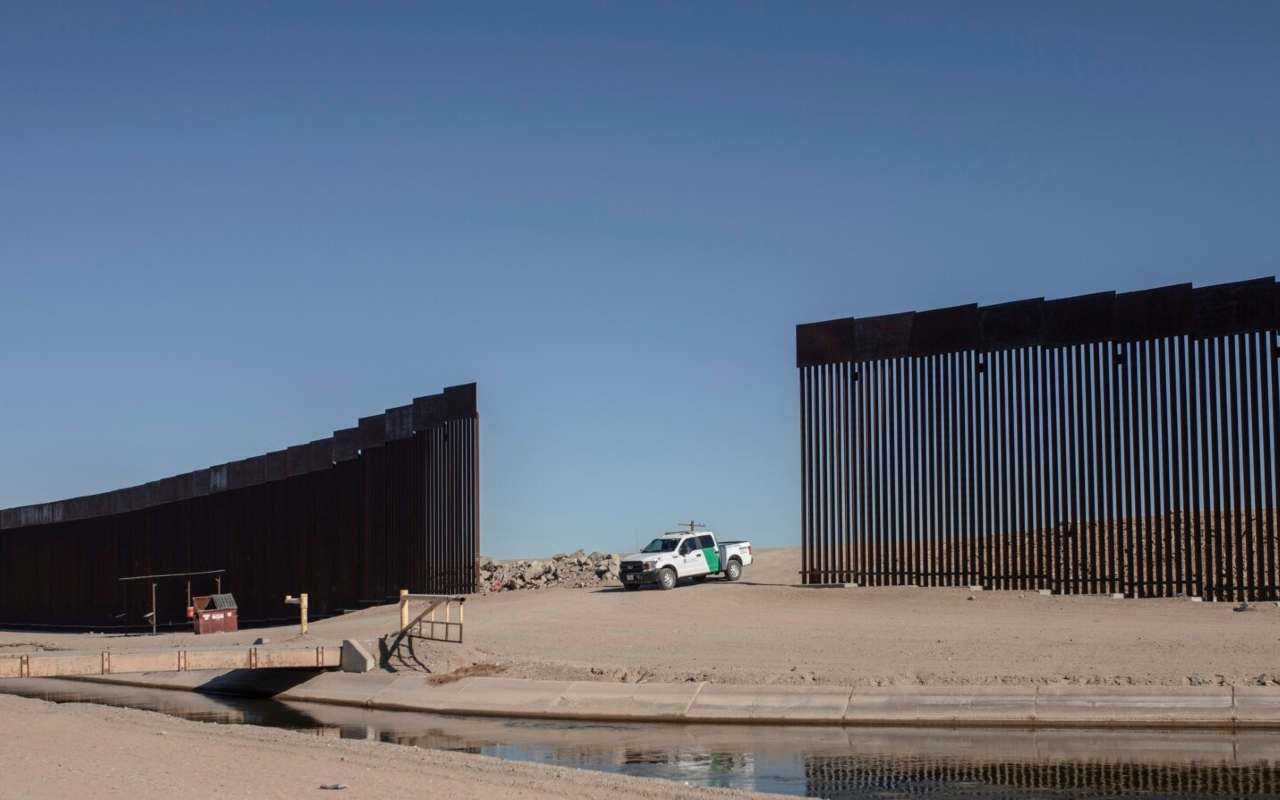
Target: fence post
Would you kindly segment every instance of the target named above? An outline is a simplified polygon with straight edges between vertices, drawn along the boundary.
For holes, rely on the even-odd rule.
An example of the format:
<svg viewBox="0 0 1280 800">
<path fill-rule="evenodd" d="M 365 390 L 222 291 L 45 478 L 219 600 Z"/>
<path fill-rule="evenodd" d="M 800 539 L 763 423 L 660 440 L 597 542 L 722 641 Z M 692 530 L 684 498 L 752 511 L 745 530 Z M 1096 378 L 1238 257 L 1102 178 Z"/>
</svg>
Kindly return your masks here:
<svg viewBox="0 0 1280 800">
<path fill-rule="evenodd" d="M 309 610 L 308 599 L 308 593 L 302 593 L 296 598 L 288 594 L 284 599 L 284 604 L 295 604 L 299 606 L 300 610 L 300 627 L 302 635 L 306 635 L 308 631 Z"/>
</svg>

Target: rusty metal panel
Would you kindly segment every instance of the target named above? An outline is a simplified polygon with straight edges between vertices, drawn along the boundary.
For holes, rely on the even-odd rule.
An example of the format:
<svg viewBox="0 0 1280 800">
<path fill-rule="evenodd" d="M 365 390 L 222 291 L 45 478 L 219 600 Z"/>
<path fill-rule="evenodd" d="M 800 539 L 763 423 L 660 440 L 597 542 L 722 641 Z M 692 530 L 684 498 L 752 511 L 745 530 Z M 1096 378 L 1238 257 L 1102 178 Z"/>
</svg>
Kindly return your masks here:
<svg viewBox="0 0 1280 800">
<path fill-rule="evenodd" d="M 228 478 L 227 489 L 236 489 L 256 485 L 266 481 L 266 456 L 256 456 L 254 457 L 232 462 L 226 465 Z"/>
<path fill-rule="evenodd" d="M 1115 292 L 1104 292 L 1045 301 L 1044 344 L 1048 346 L 1061 347 L 1111 339 L 1114 319 Z"/>
<path fill-rule="evenodd" d="M 209 468 L 209 473 L 208 492 L 212 493 L 224 491 L 228 488 L 229 476 L 228 464 L 221 464 Z"/>
<path fill-rule="evenodd" d="M 444 421 L 444 400 L 443 393 L 415 398 L 413 402 L 413 426 L 415 431 L 424 431 L 439 425 Z"/>
<path fill-rule="evenodd" d="M 178 501 L 187 500 L 194 496 L 192 485 L 192 473 L 185 473 L 168 479 L 172 482 L 173 500 Z"/>
<path fill-rule="evenodd" d="M 383 518 L 387 543 L 386 586 L 393 595 L 398 587 L 412 586 L 411 566 L 412 554 L 415 548 L 414 505 L 411 498 L 414 493 L 408 483 L 413 476 L 413 440 L 403 439 L 390 440 L 381 448 L 384 461 L 383 478 L 384 488 L 382 501 L 384 505 Z"/>
<path fill-rule="evenodd" d="M 358 600 L 363 604 L 384 602 L 387 592 L 387 543 L 385 521 L 385 468 L 384 445 L 363 447 L 358 461 L 360 465 L 361 513 L 359 533 L 364 550 L 362 578 Z M 376 418 L 381 423 L 381 414 Z"/>
<path fill-rule="evenodd" d="M 355 459 L 358 455 L 359 448 L 358 441 L 358 428 L 353 427 L 335 431 L 333 435 L 333 449 L 332 458 L 335 463 Z"/>
<path fill-rule="evenodd" d="M 359 445 L 362 450 L 382 445 L 385 440 L 386 423 L 384 413 L 363 418 L 358 419 Z"/>
<path fill-rule="evenodd" d="M 854 360 L 854 317 L 823 322 L 797 325 L 796 334 L 796 365 L 801 368 L 805 367 Z"/>
<path fill-rule="evenodd" d="M 338 462 L 333 469 L 333 482 L 330 494 L 332 500 L 331 513 L 335 540 L 332 548 L 336 566 L 333 575 L 334 594 L 327 601 L 334 612 L 344 609 L 357 607 L 361 595 L 359 590 L 364 567 L 365 553 L 361 537 L 352 533 L 360 531 L 361 504 L 360 462 L 353 459 Z"/>
<path fill-rule="evenodd" d="M 1132 341 L 1177 336 L 1191 332 L 1194 316 L 1192 284 L 1181 284 L 1149 290 L 1121 293 L 1115 295 L 1114 316 L 1114 337 L 1117 342 Z"/>
<path fill-rule="evenodd" d="M 443 412 L 446 420 L 454 420 L 463 419 L 474 416 L 477 412 L 477 389 L 475 383 L 470 383 L 447 387 L 443 390 L 444 406 Z"/>
<path fill-rule="evenodd" d="M 914 357 L 948 353 L 978 348 L 979 342 L 979 325 L 978 306 L 974 304 L 916 313 L 911 323 L 909 349 L 909 354 Z"/>
<path fill-rule="evenodd" d="M 312 472 L 329 469 L 333 463 L 334 440 L 329 437 L 312 441 L 306 446 L 307 450 L 306 460 L 308 472 Z"/>
<path fill-rule="evenodd" d="M 207 496 L 210 492 L 213 484 L 212 468 L 206 468 L 193 471 L 190 475 L 192 496 L 197 497 Z"/>
<path fill-rule="evenodd" d="M 77 498 L 76 502 L 77 508 L 77 514 L 76 519 L 86 519 L 91 517 L 103 515 L 106 511 L 106 499 L 104 494 L 96 494 Z"/>
<path fill-rule="evenodd" d="M 130 502 L 132 498 L 128 489 L 119 489 L 109 493 L 110 514 L 120 514 L 128 512 L 132 509 Z"/>
<path fill-rule="evenodd" d="M 407 438 L 413 434 L 413 404 L 387 409 L 384 414 L 385 425 L 384 434 L 385 441 L 390 441 Z"/>
<path fill-rule="evenodd" d="M 157 481 L 151 482 L 147 484 L 151 504 L 163 504 L 173 502 L 177 499 L 177 482 L 175 478 L 168 478 Z"/>
<path fill-rule="evenodd" d="M 125 490 L 128 494 L 128 506 L 130 510 L 138 510 L 146 508 L 151 505 L 151 499 L 149 489 L 149 485 L 142 485 L 131 487 Z"/>
<path fill-rule="evenodd" d="M 286 450 L 270 451 L 264 455 L 264 476 L 265 482 L 269 482 L 282 480 L 288 476 L 288 455 Z"/>
<path fill-rule="evenodd" d="M 1193 292 L 1196 332 L 1201 337 L 1221 336 L 1270 329 L 1275 325 L 1275 278 L 1258 279 L 1196 288 Z"/>
<path fill-rule="evenodd" d="M 308 458 L 307 445 L 295 445 L 287 448 L 286 453 L 286 476 L 290 477 L 303 474 L 308 471 Z"/>
<path fill-rule="evenodd" d="M 1043 341 L 1044 331 L 1045 302 L 1043 297 L 980 307 L 978 311 L 981 343 L 980 349 L 985 352 L 1028 347 L 1038 345 Z"/>
<path fill-rule="evenodd" d="M 856 319 L 854 323 L 854 361 L 864 361 L 905 356 L 909 354 L 914 312 L 904 313 Z"/>
<path fill-rule="evenodd" d="M 90 497 L 78 497 L 64 501 L 65 511 L 65 519 L 69 521 L 83 519 L 91 515 L 91 510 Z M 0 520 L 3 520 L 3 512 L 0 512 Z M 0 529 L 4 525 L 0 522 Z"/>
</svg>

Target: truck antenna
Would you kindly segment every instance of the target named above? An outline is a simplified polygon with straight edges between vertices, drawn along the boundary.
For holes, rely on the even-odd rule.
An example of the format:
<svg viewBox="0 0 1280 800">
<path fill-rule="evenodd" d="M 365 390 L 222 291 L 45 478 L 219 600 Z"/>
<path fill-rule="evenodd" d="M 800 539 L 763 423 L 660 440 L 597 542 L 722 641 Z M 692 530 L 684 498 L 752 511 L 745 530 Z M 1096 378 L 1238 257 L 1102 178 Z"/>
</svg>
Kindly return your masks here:
<svg viewBox="0 0 1280 800">
<path fill-rule="evenodd" d="M 705 530 L 706 525 L 702 523 L 698 523 L 691 520 L 689 522 L 677 523 L 677 526 L 683 528 L 687 528 L 691 534 L 696 532 L 698 528 Z"/>
</svg>

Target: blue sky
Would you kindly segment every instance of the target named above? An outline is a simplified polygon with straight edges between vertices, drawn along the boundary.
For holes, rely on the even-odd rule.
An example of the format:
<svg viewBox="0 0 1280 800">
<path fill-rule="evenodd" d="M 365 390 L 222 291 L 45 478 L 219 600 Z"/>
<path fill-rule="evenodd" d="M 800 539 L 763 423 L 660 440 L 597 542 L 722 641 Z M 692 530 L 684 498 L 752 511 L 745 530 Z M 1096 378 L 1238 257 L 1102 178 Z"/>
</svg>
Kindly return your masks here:
<svg viewBox="0 0 1280 800">
<path fill-rule="evenodd" d="M 1276 274 L 1280 201 L 1280 5 L 1265 3 L 900 4 L 766 3 L 257 4 L 4 3 L 0 17 L 0 508 L 108 490 L 303 442 L 448 384 L 478 381 L 482 420 L 482 548 L 499 556 L 627 547 L 691 515 L 764 545 L 798 542 L 798 391 L 793 359 L 794 324 L 817 319 L 1192 281 L 1205 283 Z"/>
</svg>

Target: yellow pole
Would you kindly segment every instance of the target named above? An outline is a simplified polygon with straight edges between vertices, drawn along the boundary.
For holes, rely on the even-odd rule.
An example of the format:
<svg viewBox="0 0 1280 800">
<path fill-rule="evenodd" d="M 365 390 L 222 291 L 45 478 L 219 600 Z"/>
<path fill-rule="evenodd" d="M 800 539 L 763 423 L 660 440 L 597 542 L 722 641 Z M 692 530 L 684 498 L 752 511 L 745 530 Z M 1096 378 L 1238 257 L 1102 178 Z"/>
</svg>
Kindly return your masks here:
<svg viewBox="0 0 1280 800">
<path fill-rule="evenodd" d="M 300 608 L 301 634 L 306 635 L 308 631 L 308 593 L 301 593 L 300 598 Z"/>
<path fill-rule="evenodd" d="M 402 632 L 408 629 L 409 625 L 409 610 L 408 595 L 409 593 L 407 589 L 401 589 L 399 605 L 400 613 L 400 631 Z"/>
</svg>

